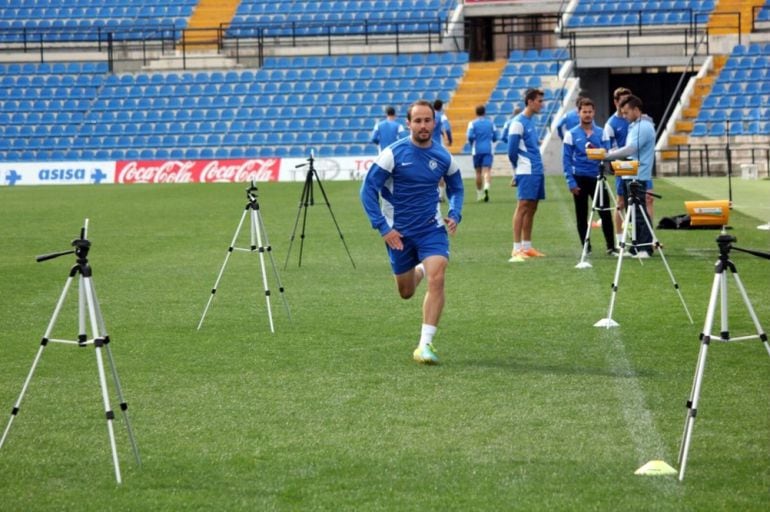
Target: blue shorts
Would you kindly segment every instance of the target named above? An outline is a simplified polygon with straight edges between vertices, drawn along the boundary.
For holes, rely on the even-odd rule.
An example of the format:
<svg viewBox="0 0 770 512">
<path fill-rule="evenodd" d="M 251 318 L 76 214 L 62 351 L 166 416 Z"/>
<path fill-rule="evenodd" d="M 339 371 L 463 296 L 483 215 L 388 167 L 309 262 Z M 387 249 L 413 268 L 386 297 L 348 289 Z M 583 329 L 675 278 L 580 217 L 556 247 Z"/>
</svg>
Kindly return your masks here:
<svg viewBox="0 0 770 512">
<path fill-rule="evenodd" d="M 545 198 L 544 175 L 540 174 L 524 174 L 516 176 L 517 198 L 520 200 L 544 200 Z"/>
<path fill-rule="evenodd" d="M 401 239 L 404 246 L 402 250 L 396 250 L 386 246 L 391 266 L 394 274 L 398 275 L 406 272 L 413 268 L 427 257 L 437 255 L 449 258 L 449 246 L 448 235 L 445 227 L 441 226 L 414 236 L 406 236 Z"/>
<path fill-rule="evenodd" d="M 616 177 L 616 191 L 617 195 L 621 196 L 625 196 L 625 187 L 623 183 L 623 179 L 619 177 Z M 648 191 L 653 189 L 653 180 L 645 180 L 644 182 Z M 630 181 L 629 179 L 624 181 Z"/>
<path fill-rule="evenodd" d="M 473 165 L 474 169 L 485 167 L 491 167 L 493 160 L 493 155 L 489 153 L 482 154 L 477 154 L 473 155 Z"/>
</svg>

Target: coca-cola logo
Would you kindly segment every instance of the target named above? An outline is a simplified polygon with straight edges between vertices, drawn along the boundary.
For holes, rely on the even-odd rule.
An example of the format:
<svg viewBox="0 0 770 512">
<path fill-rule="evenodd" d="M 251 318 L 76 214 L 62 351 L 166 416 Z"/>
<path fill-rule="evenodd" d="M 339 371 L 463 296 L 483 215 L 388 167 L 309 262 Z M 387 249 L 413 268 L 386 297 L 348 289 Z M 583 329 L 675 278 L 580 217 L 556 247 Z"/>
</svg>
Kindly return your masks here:
<svg viewBox="0 0 770 512">
<path fill-rule="evenodd" d="M 120 183 L 189 183 L 194 181 L 193 176 L 194 161 L 186 161 L 168 160 L 170 161 L 154 162 L 130 161 L 119 167 L 117 171 L 117 181 Z"/>
<path fill-rule="evenodd" d="M 199 160 L 137 161 L 118 162 L 116 166 L 116 182 L 121 183 L 196 183 L 274 181 L 278 179 L 280 159 L 222 160 Z"/>
<path fill-rule="evenodd" d="M 200 181 L 205 183 L 220 182 L 238 182 L 261 181 L 270 181 L 275 179 L 275 175 L 277 159 L 251 159 L 242 161 L 229 161 L 221 162 L 214 160 L 206 163 L 201 172 L 200 177 Z"/>
</svg>

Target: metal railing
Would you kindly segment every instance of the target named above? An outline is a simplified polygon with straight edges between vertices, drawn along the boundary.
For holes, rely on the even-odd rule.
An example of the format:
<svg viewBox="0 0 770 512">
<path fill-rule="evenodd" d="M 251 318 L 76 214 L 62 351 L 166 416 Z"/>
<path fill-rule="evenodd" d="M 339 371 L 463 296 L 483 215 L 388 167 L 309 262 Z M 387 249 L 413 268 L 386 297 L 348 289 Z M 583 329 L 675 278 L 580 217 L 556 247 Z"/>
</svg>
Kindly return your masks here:
<svg viewBox="0 0 770 512">
<path fill-rule="evenodd" d="M 754 164 L 770 178 L 770 146 L 751 144 L 730 144 L 726 142 L 716 144 L 688 145 L 678 145 L 671 148 L 658 151 L 657 160 L 659 168 L 657 175 L 661 176 L 660 167 L 665 164 L 674 164 L 667 167 L 674 167 L 674 176 L 691 177 L 724 176 L 729 172 L 734 175 L 736 170 L 743 164 Z M 671 158 L 672 151 L 676 154 L 675 158 Z"/>
</svg>

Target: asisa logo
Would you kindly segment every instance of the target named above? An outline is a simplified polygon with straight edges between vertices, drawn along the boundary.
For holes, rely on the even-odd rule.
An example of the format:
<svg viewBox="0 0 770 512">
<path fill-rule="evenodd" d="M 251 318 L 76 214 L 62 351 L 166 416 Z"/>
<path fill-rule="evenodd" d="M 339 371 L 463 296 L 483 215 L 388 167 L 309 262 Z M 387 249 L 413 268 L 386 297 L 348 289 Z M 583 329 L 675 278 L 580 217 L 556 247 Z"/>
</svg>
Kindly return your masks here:
<svg viewBox="0 0 770 512">
<path fill-rule="evenodd" d="M 47 169 L 43 168 L 38 173 L 38 179 L 41 181 L 84 181 L 86 177 L 86 169 L 62 168 L 57 168 Z"/>
</svg>

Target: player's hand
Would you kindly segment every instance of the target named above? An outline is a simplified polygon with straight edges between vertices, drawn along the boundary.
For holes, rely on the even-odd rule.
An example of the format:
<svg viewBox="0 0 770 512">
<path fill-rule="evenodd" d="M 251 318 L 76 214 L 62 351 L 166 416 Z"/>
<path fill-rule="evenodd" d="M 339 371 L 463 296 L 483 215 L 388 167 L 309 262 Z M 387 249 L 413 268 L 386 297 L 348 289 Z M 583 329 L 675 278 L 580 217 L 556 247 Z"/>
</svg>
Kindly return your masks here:
<svg viewBox="0 0 770 512">
<path fill-rule="evenodd" d="M 517 185 L 516 177 L 515 174 L 512 178 L 510 187 L 516 187 Z"/>
<path fill-rule="evenodd" d="M 402 236 L 397 230 L 393 229 L 384 235 L 383 234 L 383 239 L 388 247 L 395 250 L 403 250 L 403 245 Z"/>
<path fill-rule="evenodd" d="M 445 217 L 444 219 L 446 226 L 447 230 L 450 235 L 454 235 L 456 231 L 457 227 L 457 222 L 453 219 L 449 217 Z"/>
<path fill-rule="evenodd" d="M 580 187 L 577 186 L 569 190 L 574 196 L 578 196 L 579 195 L 581 190 Z"/>
</svg>

